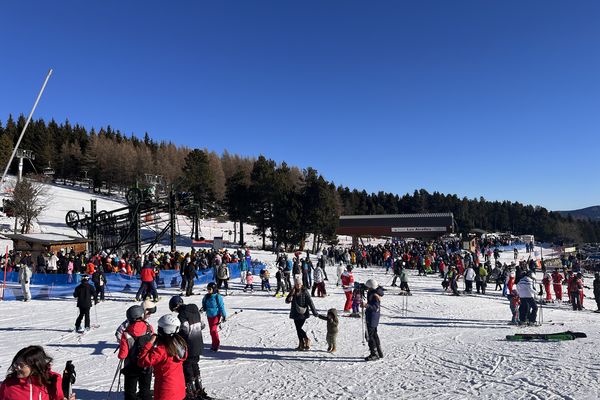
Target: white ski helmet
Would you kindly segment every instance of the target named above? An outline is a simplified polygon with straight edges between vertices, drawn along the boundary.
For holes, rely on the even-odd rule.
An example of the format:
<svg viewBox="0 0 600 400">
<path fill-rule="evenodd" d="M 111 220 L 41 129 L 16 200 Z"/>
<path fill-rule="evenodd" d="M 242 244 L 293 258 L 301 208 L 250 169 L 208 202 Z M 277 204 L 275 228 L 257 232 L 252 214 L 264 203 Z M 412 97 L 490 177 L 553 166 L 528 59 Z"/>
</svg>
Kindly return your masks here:
<svg viewBox="0 0 600 400">
<path fill-rule="evenodd" d="M 375 289 L 379 286 L 377 281 L 374 279 L 369 279 L 365 282 L 365 286 L 369 288 L 370 289 Z"/>
<path fill-rule="evenodd" d="M 180 328 L 180 320 L 176 315 L 172 314 L 166 314 L 161 317 L 158 321 L 158 330 L 166 335 L 172 335 L 178 332 Z"/>
</svg>

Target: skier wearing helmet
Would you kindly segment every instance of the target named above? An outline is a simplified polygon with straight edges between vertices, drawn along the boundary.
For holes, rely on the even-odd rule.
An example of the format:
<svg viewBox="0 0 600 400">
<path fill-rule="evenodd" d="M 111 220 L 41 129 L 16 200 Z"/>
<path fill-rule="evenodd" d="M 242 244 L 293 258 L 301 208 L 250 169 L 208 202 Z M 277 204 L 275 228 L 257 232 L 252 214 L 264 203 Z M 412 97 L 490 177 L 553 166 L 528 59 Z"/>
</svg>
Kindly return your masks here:
<svg viewBox="0 0 600 400">
<path fill-rule="evenodd" d="M 199 368 L 199 359 L 202 354 L 203 345 L 202 330 L 204 326 L 202 321 L 200 312 L 195 304 L 184 304 L 184 299 L 180 296 L 173 296 L 169 302 L 169 309 L 177 313 L 180 323 L 180 334 L 186 342 L 188 350 L 188 355 L 186 359 L 183 363 L 183 367 L 187 393 L 189 398 L 195 398 L 200 397 L 205 398 L 206 394 L 202 386 Z"/>
<path fill-rule="evenodd" d="M 121 371 L 124 376 L 124 396 L 125 400 L 133 400 L 138 399 L 138 384 L 139 386 L 139 398 L 143 400 L 151 400 L 150 390 L 152 375 L 150 369 L 139 366 L 137 362 L 137 357 L 141 348 L 150 338 L 153 333 L 152 326 L 147 323 L 144 319 L 144 308 L 139 305 L 130 306 L 126 313 L 128 325 L 121 336 L 118 355 L 119 360 L 124 360 L 124 366 Z"/>
<path fill-rule="evenodd" d="M 184 400 L 186 397 L 186 389 L 183 368 L 183 363 L 187 356 L 187 346 L 185 340 L 178 334 L 180 327 L 180 322 L 178 317 L 173 314 L 168 314 L 161 317 L 158 322 L 158 335 L 153 335 L 151 339 L 145 344 L 141 350 L 138 360 L 140 366 L 148 368 L 152 367 L 155 379 L 154 388 L 154 400 Z"/>
<path fill-rule="evenodd" d="M 380 304 L 381 298 L 384 294 L 384 290 L 374 279 L 370 279 L 364 284 L 368 288 L 367 297 L 367 301 L 362 303 L 361 306 L 365 308 L 365 312 L 368 344 L 369 345 L 370 355 L 365 358 L 366 361 L 371 361 L 383 358 L 383 354 L 381 347 L 377 329 L 380 317 Z"/>
</svg>

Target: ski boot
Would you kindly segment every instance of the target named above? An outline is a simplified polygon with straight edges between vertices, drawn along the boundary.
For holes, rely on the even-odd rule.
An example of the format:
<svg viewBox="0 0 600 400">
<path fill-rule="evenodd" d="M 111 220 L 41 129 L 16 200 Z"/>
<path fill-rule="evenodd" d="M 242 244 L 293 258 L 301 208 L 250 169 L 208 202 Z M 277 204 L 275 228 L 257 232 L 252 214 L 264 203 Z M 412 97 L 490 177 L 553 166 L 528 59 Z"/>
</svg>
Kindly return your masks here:
<svg viewBox="0 0 600 400">
<path fill-rule="evenodd" d="M 375 361 L 379 359 L 378 355 L 376 354 L 370 354 L 369 356 L 365 357 L 365 361 Z"/>
</svg>

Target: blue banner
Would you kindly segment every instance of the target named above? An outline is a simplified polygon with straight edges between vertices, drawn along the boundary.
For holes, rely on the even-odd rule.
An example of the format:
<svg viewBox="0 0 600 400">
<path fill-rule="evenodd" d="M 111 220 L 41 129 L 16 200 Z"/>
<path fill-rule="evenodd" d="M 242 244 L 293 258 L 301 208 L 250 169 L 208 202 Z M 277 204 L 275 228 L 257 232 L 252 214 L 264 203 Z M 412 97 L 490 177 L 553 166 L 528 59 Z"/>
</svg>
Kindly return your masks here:
<svg viewBox="0 0 600 400">
<path fill-rule="evenodd" d="M 42 274 L 37 273 L 32 276 L 30 283 L 30 291 L 33 299 L 64 298 L 72 298 L 75 287 L 81 282 L 81 274 Z M 107 280 L 105 294 L 116 293 L 128 293 L 135 295 L 140 285 L 139 275 L 131 276 L 119 273 L 104 273 Z M 177 270 L 160 270 L 157 280 L 157 289 L 172 288 L 181 288 L 181 273 Z M 6 288 L 4 295 L 4 300 L 23 300 L 21 286 L 18 282 L 18 272 L 7 273 Z M 204 285 L 214 281 L 213 268 L 197 271 L 198 277 L 194 281 L 196 285 Z M 240 277 L 239 263 L 229 263 L 230 279 Z M 252 270 L 255 275 L 265 266 L 261 263 L 252 263 Z M 3 285 L 3 273 L 0 279 Z"/>
</svg>

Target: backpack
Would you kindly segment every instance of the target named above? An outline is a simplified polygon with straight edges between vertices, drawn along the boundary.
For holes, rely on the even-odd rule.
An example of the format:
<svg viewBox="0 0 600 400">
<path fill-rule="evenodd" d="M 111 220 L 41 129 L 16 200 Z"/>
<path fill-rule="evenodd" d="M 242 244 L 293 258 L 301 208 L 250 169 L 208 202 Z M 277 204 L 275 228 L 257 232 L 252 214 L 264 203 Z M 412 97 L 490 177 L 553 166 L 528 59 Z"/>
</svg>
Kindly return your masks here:
<svg viewBox="0 0 600 400">
<path fill-rule="evenodd" d="M 152 337 L 153 332 L 151 327 L 146 321 L 146 332 L 141 335 L 136 337 L 132 335 L 126 331 L 124 333 L 126 336 L 128 348 L 128 354 L 124 361 L 124 366 L 122 370 L 123 373 L 144 370 L 144 368 L 139 367 L 137 363 L 138 357 L 141 349 L 149 342 Z"/>
</svg>

